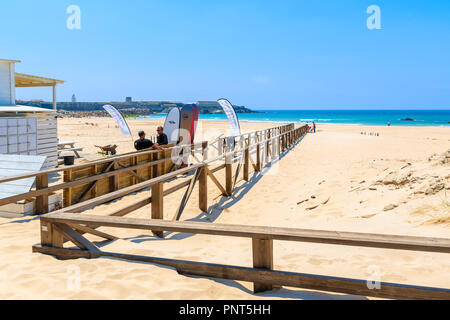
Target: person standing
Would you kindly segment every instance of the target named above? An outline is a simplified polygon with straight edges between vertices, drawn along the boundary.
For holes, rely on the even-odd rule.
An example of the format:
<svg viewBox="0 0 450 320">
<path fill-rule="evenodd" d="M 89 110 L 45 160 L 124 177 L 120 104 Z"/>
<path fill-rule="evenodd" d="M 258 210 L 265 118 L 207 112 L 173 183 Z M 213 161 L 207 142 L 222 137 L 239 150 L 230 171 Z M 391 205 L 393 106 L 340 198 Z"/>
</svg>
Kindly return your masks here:
<svg viewBox="0 0 450 320">
<path fill-rule="evenodd" d="M 313 132 L 316 133 L 316 125 L 314 121 L 312 122 L 313 128 Z"/>
<path fill-rule="evenodd" d="M 163 127 L 161 126 L 160 125 L 157 129 L 157 135 L 158 133 L 157 140 L 158 145 L 167 145 L 169 144 L 167 135 L 163 132 Z"/>
</svg>

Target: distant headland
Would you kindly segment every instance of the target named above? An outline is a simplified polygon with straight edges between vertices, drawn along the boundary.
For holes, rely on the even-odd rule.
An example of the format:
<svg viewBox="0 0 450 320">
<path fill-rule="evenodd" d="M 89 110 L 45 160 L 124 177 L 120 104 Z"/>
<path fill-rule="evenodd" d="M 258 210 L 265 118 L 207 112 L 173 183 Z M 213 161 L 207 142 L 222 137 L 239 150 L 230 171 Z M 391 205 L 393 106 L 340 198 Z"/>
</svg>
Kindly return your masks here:
<svg viewBox="0 0 450 320">
<path fill-rule="evenodd" d="M 106 104 L 112 105 L 122 112 L 125 116 L 139 116 L 166 113 L 173 107 L 183 107 L 185 104 L 181 102 L 157 101 L 130 101 L 126 102 L 57 102 L 57 109 L 59 113 L 90 113 L 101 116 L 103 112 L 107 115 L 102 107 Z M 198 103 L 200 114 L 224 114 L 223 110 L 217 102 L 213 101 L 199 101 Z M 40 101 L 26 101 L 18 100 L 17 105 L 33 106 L 43 108 L 52 109 L 52 102 Z M 258 112 L 243 106 L 234 106 L 237 113 L 258 113 Z"/>
</svg>

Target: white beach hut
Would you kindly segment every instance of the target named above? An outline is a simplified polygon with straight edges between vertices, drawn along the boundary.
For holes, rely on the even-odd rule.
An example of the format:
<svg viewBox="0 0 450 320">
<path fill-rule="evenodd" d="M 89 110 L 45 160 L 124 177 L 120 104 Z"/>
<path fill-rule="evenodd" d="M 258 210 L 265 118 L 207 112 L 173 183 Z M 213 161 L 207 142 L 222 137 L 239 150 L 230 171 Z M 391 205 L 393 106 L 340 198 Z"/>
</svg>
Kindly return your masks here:
<svg viewBox="0 0 450 320">
<path fill-rule="evenodd" d="M 0 59 L 0 154 L 31 155 L 45 156 L 46 159 L 42 169 L 46 169 L 56 167 L 58 163 L 57 144 L 56 93 L 56 86 L 65 82 L 59 80 L 15 73 L 15 64 L 21 61 L 13 60 L 4 60 Z M 53 87 L 53 110 L 41 108 L 16 105 L 15 87 Z"/>
</svg>

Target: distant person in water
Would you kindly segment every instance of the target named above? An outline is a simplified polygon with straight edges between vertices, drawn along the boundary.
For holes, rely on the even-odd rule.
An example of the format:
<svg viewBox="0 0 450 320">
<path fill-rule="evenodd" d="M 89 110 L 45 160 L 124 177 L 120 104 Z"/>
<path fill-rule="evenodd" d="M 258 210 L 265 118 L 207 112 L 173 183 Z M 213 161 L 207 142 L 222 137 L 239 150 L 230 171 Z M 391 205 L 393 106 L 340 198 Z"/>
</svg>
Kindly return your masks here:
<svg viewBox="0 0 450 320">
<path fill-rule="evenodd" d="M 316 125 L 314 121 L 312 123 L 313 128 L 313 132 L 316 133 Z"/>
<path fill-rule="evenodd" d="M 388 122 L 388 126 L 391 126 L 391 122 L 389 120 Z"/>
<path fill-rule="evenodd" d="M 160 147 L 158 143 L 154 143 L 150 140 L 146 139 L 145 136 L 146 136 L 144 131 L 141 131 L 137 134 L 139 135 L 139 139 L 134 142 L 135 149 L 139 151 L 140 150 L 148 149 L 150 148 L 160 150 L 165 150 L 161 147 Z"/>
<path fill-rule="evenodd" d="M 163 132 L 163 127 L 161 126 L 160 125 L 157 129 L 158 136 L 157 139 L 157 144 L 161 146 L 161 145 L 165 145 L 169 144 L 167 135 L 164 133 Z"/>
</svg>

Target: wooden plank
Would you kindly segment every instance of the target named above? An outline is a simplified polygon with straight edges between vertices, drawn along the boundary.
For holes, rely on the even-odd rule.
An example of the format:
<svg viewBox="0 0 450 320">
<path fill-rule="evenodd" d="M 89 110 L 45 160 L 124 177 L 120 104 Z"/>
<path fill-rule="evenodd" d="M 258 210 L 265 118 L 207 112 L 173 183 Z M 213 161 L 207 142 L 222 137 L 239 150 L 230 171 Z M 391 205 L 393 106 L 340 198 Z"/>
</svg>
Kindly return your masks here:
<svg viewBox="0 0 450 320">
<path fill-rule="evenodd" d="M 273 270 L 273 240 L 271 239 L 268 240 L 262 239 L 253 238 L 252 241 L 253 265 L 254 268 Z M 254 282 L 254 293 L 264 292 L 265 291 L 269 291 L 273 289 L 273 287 L 271 284 L 256 282 Z"/>
<path fill-rule="evenodd" d="M 82 202 L 89 193 L 97 186 L 98 180 L 93 182 L 88 186 L 88 187 L 82 194 L 77 201 L 74 202 L 77 203 Z M 103 173 L 108 172 L 109 170 L 110 172 L 114 165 L 114 162 L 111 162 L 106 168 L 106 169 L 101 172 Z M 95 165 L 93 166 L 94 172 L 94 174 L 97 174 L 97 166 Z"/>
<path fill-rule="evenodd" d="M 13 155 L 6 155 L 0 154 L 0 179 L 6 178 L 12 175 L 19 175 L 26 174 L 34 171 L 36 176 L 38 174 L 35 172 L 40 170 L 45 162 L 46 158 L 42 156 Z M 29 192 L 36 178 L 34 177 L 24 179 L 1 183 L 0 184 L 0 194 L 7 195 L 6 197 L 0 196 L 0 199 L 7 198 Z"/>
<path fill-rule="evenodd" d="M 197 181 L 200 174 L 203 169 L 204 168 L 198 168 L 190 182 L 190 183 L 182 199 L 179 207 L 177 211 L 172 220 L 176 220 L 177 221 L 179 220 L 184 209 L 191 195 L 195 185 L 196 181 Z"/>
<path fill-rule="evenodd" d="M 151 197 L 148 198 L 146 198 L 124 208 L 118 210 L 108 215 L 113 216 L 124 216 L 149 204 L 153 202 Z M 168 189 L 163 191 L 163 195 L 165 196 L 177 191 L 190 184 L 190 180 L 187 180 Z"/>
<path fill-rule="evenodd" d="M 205 167 L 205 169 L 208 175 L 214 183 L 219 189 L 222 193 L 223 196 L 227 196 L 227 191 L 225 190 L 209 168 Z"/>
<path fill-rule="evenodd" d="M 72 228 L 65 224 L 54 224 L 54 228 L 59 232 L 63 234 L 63 236 L 72 242 L 81 249 L 83 250 L 87 250 L 95 252 L 99 251 L 98 247 L 97 247 L 92 243 L 77 232 L 72 229 Z"/>
<path fill-rule="evenodd" d="M 86 226 L 75 224 L 70 224 L 70 227 L 79 231 L 83 233 L 86 233 L 98 236 L 99 237 L 109 240 L 114 240 L 119 239 L 116 237 L 111 235 L 94 229 Z"/>
<path fill-rule="evenodd" d="M 120 253 L 104 252 L 105 251 L 93 253 L 75 249 L 65 249 L 48 247 L 40 245 L 34 245 L 32 248 L 33 252 L 52 255 L 67 259 L 99 257 L 110 257 L 132 261 L 144 262 L 173 267 L 181 274 L 185 274 L 206 277 L 251 282 L 264 283 L 270 285 L 296 287 L 306 289 L 374 297 L 390 299 L 421 299 L 430 300 L 434 299 L 445 300 L 450 299 L 450 289 L 418 286 L 381 282 L 379 290 L 368 289 L 366 280 L 362 280 L 318 275 L 271 270 L 258 269 L 245 267 L 207 263 L 162 258 L 133 255 Z"/>
<path fill-rule="evenodd" d="M 206 234 L 237 237 L 267 239 L 342 245 L 405 250 L 433 252 L 450 253 L 450 239 L 379 234 L 360 233 L 317 230 L 255 226 L 250 226 L 223 224 L 211 224 L 199 222 L 187 222 L 139 219 L 103 216 L 82 215 L 66 213 L 54 213 L 41 216 L 41 220 L 57 223 L 71 223 L 84 224 L 92 226 L 104 226 L 122 228 L 179 232 L 198 234 Z"/>
</svg>

